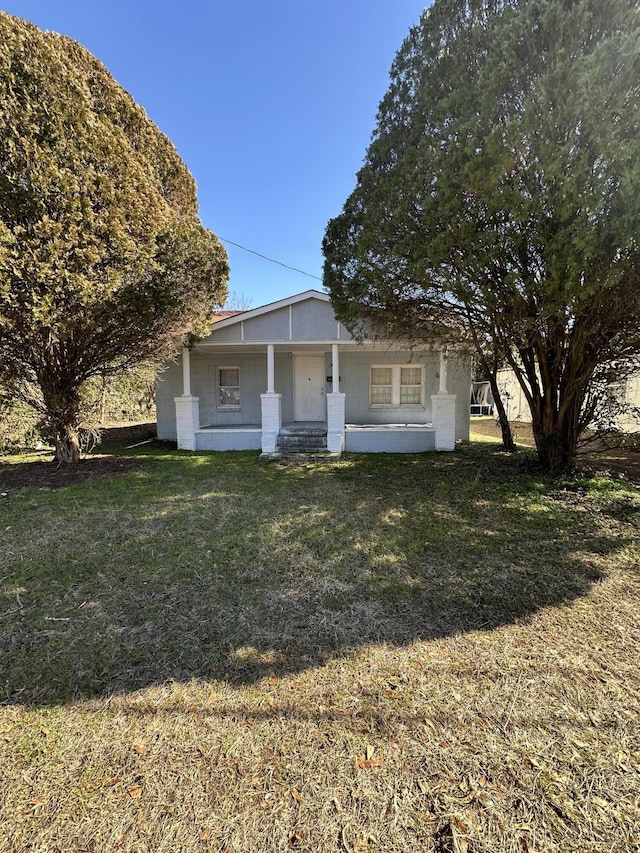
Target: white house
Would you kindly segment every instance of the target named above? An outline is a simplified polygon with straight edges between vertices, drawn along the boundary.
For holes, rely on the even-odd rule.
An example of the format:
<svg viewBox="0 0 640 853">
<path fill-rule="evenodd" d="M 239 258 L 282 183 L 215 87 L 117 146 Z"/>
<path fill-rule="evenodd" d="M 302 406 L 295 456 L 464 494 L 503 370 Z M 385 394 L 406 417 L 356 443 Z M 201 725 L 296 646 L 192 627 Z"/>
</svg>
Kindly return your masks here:
<svg viewBox="0 0 640 853">
<path fill-rule="evenodd" d="M 167 367 L 158 379 L 156 396 L 158 438 L 177 441 L 179 448 L 190 450 L 225 450 L 256 449 L 267 455 L 276 453 L 291 443 L 309 447 L 314 442 L 331 452 L 420 452 L 432 450 L 454 450 L 456 439 L 469 439 L 470 366 L 467 357 L 440 349 L 437 342 L 411 348 L 392 342 L 368 341 L 356 342 L 335 316 L 327 294 L 311 290 L 253 309 L 237 313 L 227 312 L 213 319 L 211 333 Z"/>
</svg>

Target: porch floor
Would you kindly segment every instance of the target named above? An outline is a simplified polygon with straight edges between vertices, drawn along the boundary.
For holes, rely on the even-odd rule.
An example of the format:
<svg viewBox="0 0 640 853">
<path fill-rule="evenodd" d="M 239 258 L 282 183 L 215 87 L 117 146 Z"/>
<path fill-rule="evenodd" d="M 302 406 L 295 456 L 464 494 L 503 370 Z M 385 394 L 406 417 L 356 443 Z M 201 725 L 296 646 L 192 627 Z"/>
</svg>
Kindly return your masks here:
<svg viewBox="0 0 640 853">
<path fill-rule="evenodd" d="M 401 423 L 381 424 L 369 423 L 363 424 L 345 423 L 345 430 L 397 430 L 415 429 L 433 430 L 432 423 Z M 204 425 L 199 428 L 200 431 L 213 431 L 217 430 L 232 431 L 240 431 L 261 430 L 261 423 L 240 423 L 238 424 L 214 424 Z M 326 421 L 307 421 L 303 422 L 293 422 L 283 423 L 281 430 L 308 429 L 326 429 L 327 425 Z"/>
<path fill-rule="evenodd" d="M 351 452 L 380 452 L 413 453 L 435 450 L 435 431 L 432 424 L 406 422 L 386 424 L 345 424 L 344 439 L 344 450 Z M 196 448 L 200 450 L 260 450 L 262 445 L 262 429 L 260 424 L 211 424 L 196 430 Z M 314 448 L 316 444 L 326 442 L 327 422 L 305 422 L 283 423 L 280 432 L 281 446 L 293 453 L 295 443 L 307 450 Z"/>
</svg>

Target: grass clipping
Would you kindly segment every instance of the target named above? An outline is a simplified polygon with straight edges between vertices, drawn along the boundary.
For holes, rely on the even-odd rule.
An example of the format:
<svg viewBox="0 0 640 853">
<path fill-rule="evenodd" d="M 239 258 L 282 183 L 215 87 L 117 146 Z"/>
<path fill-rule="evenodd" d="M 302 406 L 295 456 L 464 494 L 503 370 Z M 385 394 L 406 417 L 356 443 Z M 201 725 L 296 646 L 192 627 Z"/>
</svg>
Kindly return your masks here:
<svg viewBox="0 0 640 853">
<path fill-rule="evenodd" d="M 348 457 L 337 463 L 293 468 L 257 465 L 251 454 L 156 454 L 154 466 L 139 465 L 113 477 L 54 490 L 21 490 L 3 498 L 0 747 L 0 851 L 244 851 L 433 851 L 437 853 L 640 850 L 639 585 L 638 577 L 640 497 L 633 487 L 610 479 L 551 481 L 538 477 L 527 456 L 512 459 L 491 448 L 471 448 L 457 453 L 394 458 Z"/>
</svg>

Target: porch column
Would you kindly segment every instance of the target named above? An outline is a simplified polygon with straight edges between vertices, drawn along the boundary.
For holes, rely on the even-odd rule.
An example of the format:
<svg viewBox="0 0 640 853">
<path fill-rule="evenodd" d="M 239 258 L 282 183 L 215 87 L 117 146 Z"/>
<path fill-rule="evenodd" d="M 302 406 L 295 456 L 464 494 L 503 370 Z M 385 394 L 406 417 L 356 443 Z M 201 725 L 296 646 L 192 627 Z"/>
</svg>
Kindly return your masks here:
<svg viewBox="0 0 640 853">
<path fill-rule="evenodd" d="M 261 424 L 262 428 L 261 445 L 263 453 L 276 453 L 277 441 L 282 424 L 282 416 L 281 407 L 282 395 L 275 393 L 274 345 L 268 343 L 267 348 L 267 392 L 261 395 Z"/>
<path fill-rule="evenodd" d="M 439 377 L 439 393 L 443 394 L 447 394 L 447 361 L 448 355 L 446 350 L 442 349 L 440 352 Z"/>
<path fill-rule="evenodd" d="M 176 413 L 176 432 L 178 449 L 191 450 L 196 450 L 196 430 L 200 428 L 199 409 L 199 397 L 191 396 L 191 381 L 190 350 L 184 346 L 182 354 L 182 371 L 183 395 L 174 398 Z"/>
<path fill-rule="evenodd" d="M 327 395 L 327 447 L 330 452 L 343 453 L 345 445 L 345 405 L 346 395 L 339 392 L 339 357 L 338 344 L 332 344 L 332 392 Z"/>
<path fill-rule="evenodd" d="M 456 395 L 447 394 L 447 353 L 444 348 L 440 353 L 439 378 L 439 393 L 431 396 L 432 404 L 432 423 L 435 433 L 435 451 L 451 451 L 455 449 L 455 419 Z"/>
<path fill-rule="evenodd" d="M 267 344 L 267 393 L 272 394 L 275 392 L 274 383 L 274 344 Z"/>
</svg>

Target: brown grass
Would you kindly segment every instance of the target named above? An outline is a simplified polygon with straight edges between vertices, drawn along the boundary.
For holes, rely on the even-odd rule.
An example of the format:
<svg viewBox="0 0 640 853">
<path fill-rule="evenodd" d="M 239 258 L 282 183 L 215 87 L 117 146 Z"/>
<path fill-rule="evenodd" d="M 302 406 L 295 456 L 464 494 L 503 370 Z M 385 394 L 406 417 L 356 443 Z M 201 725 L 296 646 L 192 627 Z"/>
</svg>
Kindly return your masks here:
<svg viewBox="0 0 640 853">
<path fill-rule="evenodd" d="M 9 494 L 0 508 L 5 541 L 2 553 L 0 756 L 0 851 L 172 851 L 367 851 L 457 853 L 560 851 L 631 851 L 640 849 L 640 724 L 638 532 L 640 497 L 632 487 L 610 480 L 552 481 L 539 477 L 530 458 L 513 459 L 485 448 L 466 448 L 457 454 L 417 457 L 348 457 L 338 463 L 297 468 L 258 466 L 250 454 L 159 454 L 153 464 L 57 491 L 28 490 Z"/>
</svg>

